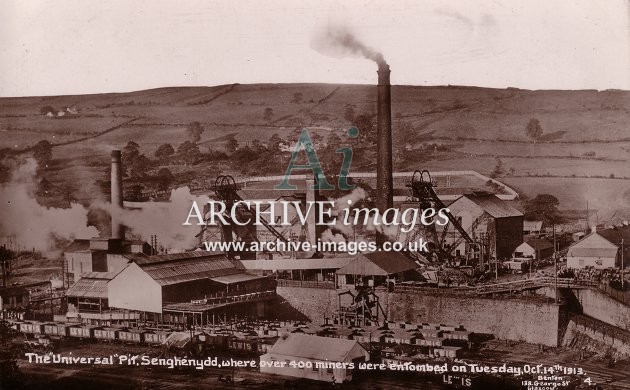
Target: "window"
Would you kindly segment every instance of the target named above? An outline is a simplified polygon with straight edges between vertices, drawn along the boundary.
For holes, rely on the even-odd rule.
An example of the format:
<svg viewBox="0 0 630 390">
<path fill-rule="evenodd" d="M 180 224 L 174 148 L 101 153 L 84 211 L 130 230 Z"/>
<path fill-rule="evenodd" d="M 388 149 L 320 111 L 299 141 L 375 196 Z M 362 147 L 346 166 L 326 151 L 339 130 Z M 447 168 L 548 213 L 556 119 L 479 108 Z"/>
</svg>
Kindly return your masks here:
<svg viewBox="0 0 630 390">
<path fill-rule="evenodd" d="M 316 365 L 314 364 L 312 368 L 313 372 L 317 372 L 319 371 Z"/>
<path fill-rule="evenodd" d="M 584 265 L 584 259 L 579 259 L 579 265 L 582 266 Z"/>
<path fill-rule="evenodd" d="M 326 370 L 326 371 L 328 374 L 332 374 L 333 373 L 333 369 L 332 366 L 329 366 Z"/>
</svg>

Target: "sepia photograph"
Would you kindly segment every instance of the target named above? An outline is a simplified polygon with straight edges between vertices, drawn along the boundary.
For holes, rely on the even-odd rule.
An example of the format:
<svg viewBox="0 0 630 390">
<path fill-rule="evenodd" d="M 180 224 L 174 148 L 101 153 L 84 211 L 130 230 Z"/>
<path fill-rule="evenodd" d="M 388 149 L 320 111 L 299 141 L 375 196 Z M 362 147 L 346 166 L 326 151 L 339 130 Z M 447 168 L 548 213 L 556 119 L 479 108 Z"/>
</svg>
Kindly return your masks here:
<svg viewBox="0 0 630 390">
<path fill-rule="evenodd" d="M 140 389 L 444 389 L 585 390 L 630 389 L 630 0 L 399 0 L 114 0 L 106 2 L 70 0 L 0 0 L 0 389 Z"/>
</svg>

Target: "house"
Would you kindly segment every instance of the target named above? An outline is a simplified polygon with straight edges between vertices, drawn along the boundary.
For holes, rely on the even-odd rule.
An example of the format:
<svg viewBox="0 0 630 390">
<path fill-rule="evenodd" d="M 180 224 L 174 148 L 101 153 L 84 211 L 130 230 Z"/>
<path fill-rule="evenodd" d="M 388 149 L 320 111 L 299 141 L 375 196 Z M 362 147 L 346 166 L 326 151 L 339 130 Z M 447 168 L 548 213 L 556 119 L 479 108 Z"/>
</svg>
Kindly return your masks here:
<svg viewBox="0 0 630 390">
<path fill-rule="evenodd" d="M 463 228 L 475 242 L 483 244 L 483 258 L 509 259 L 514 251 L 523 241 L 524 220 L 521 212 L 491 193 L 480 191 L 463 195 L 448 206 L 451 213 L 460 223 Z M 472 249 L 477 249 L 478 245 L 472 247 L 464 241 L 458 239 L 459 236 L 453 227 L 449 227 L 449 231 L 446 237 L 446 244 L 455 245 L 454 250 L 455 255 L 464 255 Z"/>
<path fill-rule="evenodd" d="M 543 239 L 530 238 L 524 242 L 520 245 L 514 250 L 513 257 L 518 258 L 531 258 L 537 260 L 545 259 L 551 257 L 553 254 L 553 244 L 547 240 Z"/>
<path fill-rule="evenodd" d="M 541 221 L 529 221 L 525 220 L 524 222 L 523 233 L 526 235 L 536 235 L 540 234 L 542 230 L 542 226 L 543 222 Z"/>
<path fill-rule="evenodd" d="M 261 356 L 260 360 L 267 363 L 261 365 L 261 372 L 320 381 L 340 383 L 352 380 L 352 371 L 358 368 L 358 363 L 369 361 L 370 356 L 367 350 L 356 340 L 333 338 L 294 333 L 283 337 L 279 338 L 267 354 Z"/>
<path fill-rule="evenodd" d="M 599 269 L 613 268 L 621 266 L 621 259 L 622 253 L 620 249 L 623 247 L 623 255 L 624 259 L 629 259 L 630 253 L 630 226 L 624 226 L 598 230 L 594 231 L 586 237 L 570 246 L 567 255 L 567 267 L 576 269 L 588 267 Z M 624 266 L 629 262 L 625 261 Z"/>
</svg>

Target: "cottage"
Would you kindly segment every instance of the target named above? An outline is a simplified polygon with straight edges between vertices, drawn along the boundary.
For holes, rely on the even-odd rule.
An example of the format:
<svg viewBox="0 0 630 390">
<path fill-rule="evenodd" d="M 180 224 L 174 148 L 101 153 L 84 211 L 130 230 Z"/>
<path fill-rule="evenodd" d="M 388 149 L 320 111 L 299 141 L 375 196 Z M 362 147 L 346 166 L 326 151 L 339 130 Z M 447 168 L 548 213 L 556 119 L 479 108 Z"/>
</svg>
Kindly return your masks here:
<svg viewBox="0 0 630 390">
<path fill-rule="evenodd" d="M 594 231 L 583 239 L 577 242 L 570 247 L 567 253 L 567 267 L 576 269 L 588 267 L 599 269 L 613 268 L 621 266 L 621 248 L 623 247 L 623 255 L 626 260 L 630 254 L 630 226 L 624 226 Z"/>
<path fill-rule="evenodd" d="M 544 239 L 538 239 L 532 238 L 527 240 L 520 245 L 514 250 L 513 257 L 518 258 L 531 258 L 537 260 L 539 260 L 551 257 L 553 254 L 553 244 L 548 241 Z"/>
</svg>

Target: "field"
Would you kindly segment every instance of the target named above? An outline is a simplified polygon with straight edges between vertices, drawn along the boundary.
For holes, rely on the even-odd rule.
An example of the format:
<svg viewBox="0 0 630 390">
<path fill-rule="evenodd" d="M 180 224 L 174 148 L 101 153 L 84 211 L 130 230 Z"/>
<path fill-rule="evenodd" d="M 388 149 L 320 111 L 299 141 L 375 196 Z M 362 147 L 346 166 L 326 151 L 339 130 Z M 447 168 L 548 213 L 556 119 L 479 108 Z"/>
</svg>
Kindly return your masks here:
<svg viewBox="0 0 630 390">
<path fill-rule="evenodd" d="M 442 87 L 393 86 L 392 91 L 393 138 L 402 127 L 408 129 L 401 142 L 405 142 L 404 159 L 397 162 L 396 170 L 405 171 L 417 169 L 446 170 L 473 169 L 489 176 L 500 162 L 499 178 L 530 197 L 545 192 L 554 194 L 561 200 L 561 209 L 584 209 L 587 198 L 599 209 L 621 209 L 630 189 L 630 174 L 627 169 L 630 156 L 630 91 L 534 91 L 515 89 L 492 89 L 454 86 Z M 0 98 L 0 146 L 23 151 L 44 138 L 53 144 L 53 157 L 57 162 L 49 174 L 53 181 L 68 180 L 77 188 L 77 199 L 86 202 L 100 195 L 94 180 L 105 176 L 111 148 L 122 148 L 130 139 L 139 144 L 143 153 L 151 157 L 160 144 L 169 143 L 176 147 L 187 139 L 186 126 L 197 120 L 205 129 L 198 144 L 202 152 L 212 149 L 223 150 L 226 140 L 234 138 L 242 145 L 257 140 L 266 142 L 274 132 L 289 142 L 294 141 L 296 132 L 305 127 L 324 138 L 335 131 L 345 144 L 344 130 L 351 125 L 350 118 L 360 114 L 371 115 L 375 113 L 376 87 L 368 85 L 297 84 L 234 84 L 211 87 L 165 88 L 127 93 L 112 93 L 95 95 L 9 98 Z M 531 118 L 539 119 L 543 135 L 533 140 L 525 131 Z M 432 144 L 446 147 L 444 152 L 427 157 L 423 151 Z M 198 166 L 199 175 L 213 175 L 212 167 Z M 77 112 L 58 117 L 56 112 L 69 107 Z M 222 172 L 239 174 L 237 167 L 222 166 Z M 55 109 L 51 116 L 46 116 L 41 109 L 47 105 Z M 374 170 L 373 164 L 352 168 L 363 171 Z"/>
</svg>

